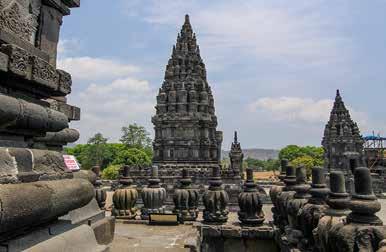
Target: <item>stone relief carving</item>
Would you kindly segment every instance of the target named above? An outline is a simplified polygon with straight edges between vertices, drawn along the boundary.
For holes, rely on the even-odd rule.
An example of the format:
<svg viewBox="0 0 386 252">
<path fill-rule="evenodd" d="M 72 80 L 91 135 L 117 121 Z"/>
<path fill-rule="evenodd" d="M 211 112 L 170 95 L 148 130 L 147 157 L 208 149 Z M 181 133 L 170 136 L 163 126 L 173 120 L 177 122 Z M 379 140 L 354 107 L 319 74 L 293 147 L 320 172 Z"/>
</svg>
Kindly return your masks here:
<svg viewBox="0 0 386 252">
<path fill-rule="evenodd" d="M 12 33 L 24 40 L 33 44 L 34 44 L 35 36 L 37 30 L 38 24 L 38 16 L 40 12 L 40 7 L 37 1 L 33 0 L 0 0 L 0 28 Z"/>
</svg>

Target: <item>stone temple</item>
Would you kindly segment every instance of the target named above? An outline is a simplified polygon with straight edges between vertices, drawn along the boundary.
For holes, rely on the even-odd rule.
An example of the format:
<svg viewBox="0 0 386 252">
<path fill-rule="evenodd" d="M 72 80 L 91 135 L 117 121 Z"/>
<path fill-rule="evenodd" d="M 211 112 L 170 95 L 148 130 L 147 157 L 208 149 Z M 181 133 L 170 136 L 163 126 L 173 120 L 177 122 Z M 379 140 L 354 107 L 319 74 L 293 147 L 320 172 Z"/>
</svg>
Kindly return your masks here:
<svg viewBox="0 0 386 252">
<path fill-rule="evenodd" d="M 360 133 L 357 123 L 352 120 L 349 112 L 345 106 L 339 91 L 337 90 L 335 101 L 331 112 L 329 121 L 326 125 L 322 142 L 322 145 L 324 149 L 324 163 L 325 169 L 329 172 L 335 170 L 342 171 L 346 177 L 346 186 L 349 192 L 353 192 L 353 176 L 355 168 L 364 165 L 363 158 L 363 145 L 364 141 Z"/>
<path fill-rule="evenodd" d="M 357 123 L 352 120 L 349 112 L 345 106 L 345 105 L 338 89 L 335 100 L 330 116 L 330 119 L 325 128 L 322 144 L 325 151 L 325 167 L 329 170 L 341 170 L 347 173 L 353 174 L 356 167 L 363 165 L 363 145 L 364 141 L 360 133 Z"/>
<path fill-rule="evenodd" d="M 67 103 L 67 97 L 73 88 L 71 74 L 56 68 L 57 51 L 60 29 L 64 16 L 70 15 L 71 9 L 80 6 L 80 0 L 0 0 L 0 206 L 0 251 L 86 251 L 105 251 L 114 236 L 115 218 L 105 216 L 105 212 L 100 209 L 96 200 L 96 175 L 89 171 L 74 171 L 69 169 L 63 156 L 63 146 L 76 141 L 79 137 L 79 131 L 70 128 L 69 122 L 80 119 L 80 108 Z"/>
<path fill-rule="evenodd" d="M 154 151 L 154 164 L 159 166 L 160 170 L 168 168 L 173 169 L 178 166 L 180 168 L 197 168 L 204 169 L 219 165 L 221 152 L 222 136 L 222 132 L 216 130 L 217 124 L 217 118 L 215 114 L 214 101 L 211 89 L 207 80 L 205 65 L 200 55 L 199 47 L 197 44 L 196 36 L 193 31 L 187 14 L 180 33 L 177 38 L 177 42 L 173 49 L 171 58 L 166 67 L 165 78 L 161 88 L 157 97 L 156 114 L 152 119 L 155 131 L 155 137 L 153 145 Z"/>
</svg>

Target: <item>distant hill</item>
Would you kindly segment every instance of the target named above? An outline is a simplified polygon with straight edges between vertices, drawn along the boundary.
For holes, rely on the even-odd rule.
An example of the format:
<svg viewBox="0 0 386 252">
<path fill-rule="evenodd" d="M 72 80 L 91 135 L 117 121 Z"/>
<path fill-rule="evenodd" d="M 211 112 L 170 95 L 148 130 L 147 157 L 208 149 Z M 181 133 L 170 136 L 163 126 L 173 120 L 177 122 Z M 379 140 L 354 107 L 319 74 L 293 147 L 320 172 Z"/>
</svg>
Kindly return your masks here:
<svg viewBox="0 0 386 252">
<path fill-rule="evenodd" d="M 276 159 L 278 158 L 279 150 L 269 149 L 264 149 L 254 148 L 252 149 L 243 149 L 244 157 L 244 159 L 249 158 L 247 157 L 260 160 Z M 229 151 L 224 151 L 223 149 L 222 154 L 222 158 L 228 158 L 229 156 Z"/>
</svg>

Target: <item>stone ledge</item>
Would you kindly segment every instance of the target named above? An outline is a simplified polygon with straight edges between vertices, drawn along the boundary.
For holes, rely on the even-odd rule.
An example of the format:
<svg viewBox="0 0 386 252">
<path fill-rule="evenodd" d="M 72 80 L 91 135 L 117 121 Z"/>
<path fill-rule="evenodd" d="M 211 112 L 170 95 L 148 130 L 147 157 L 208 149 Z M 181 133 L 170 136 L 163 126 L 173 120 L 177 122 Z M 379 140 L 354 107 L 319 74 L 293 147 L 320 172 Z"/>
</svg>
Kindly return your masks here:
<svg viewBox="0 0 386 252">
<path fill-rule="evenodd" d="M 57 251 L 76 251 L 91 252 L 98 251 L 96 252 L 108 251 L 108 247 L 104 245 L 99 245 L 97 242 L 92 228 L 86 225 L 82 225 L 74 229 L 50 239 L 46 241 L 36 245 L 24 251 L 34 252 L 38 252 L 53 251 L 54 248 Z"/>
<path fill-rule="evenodd" d="M 14 44 L 3 44 L 0 48 L 1 53 L 8 56 L 8 60 L 4 62 L 5 58 L 1 61 L 0 70 L 7 73 L 11 73 L 17 77 L 34 83 L 39 87 L 49 91 L 50 95 L 55 96 L 63 96 L 68 95 L 71 91 L 72 82 L 71 75 L 62 70 L 58 70 L 47 61 L 37 56 L 35 56 L 29 52 Z M 22 87 L 27 89 L 32 87 L 26 84 Z M 7 66 L 3 64 L 7 62 Z"/>
<path fill-rule="evenodd" d="M 246 226 L 242 226 L 237 223 L 230 225 L 209 225 L 200 223 L 196 225 L 198 229 L 203 237 L 216 237 L 233 238 L 262 239 L 273 239 L 275 232 L 275 228 L 269 225 L 265 224 L 261 226 L 251 227 Z"/>
</svg>

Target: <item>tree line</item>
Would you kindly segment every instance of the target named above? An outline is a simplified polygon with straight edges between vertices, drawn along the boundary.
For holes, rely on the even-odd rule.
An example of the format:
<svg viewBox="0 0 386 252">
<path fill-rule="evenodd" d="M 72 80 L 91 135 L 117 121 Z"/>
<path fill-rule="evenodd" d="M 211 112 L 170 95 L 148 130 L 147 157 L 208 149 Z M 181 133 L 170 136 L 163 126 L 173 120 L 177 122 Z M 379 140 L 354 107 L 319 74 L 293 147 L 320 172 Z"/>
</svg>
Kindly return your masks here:
<svg viewBox="0 0 386 252">
<path fill-rule="evenodd" d="M 122 135 L 120 139 L 120 143 L 108 143 L 108 139 L 104 137 L 100 132 L 96 134 L 88 140 L 87 144 L 79 144 L 74 147 L 65 148 L 65 152 L 70 155 L 74 155 L 77 159 L 81 166 L 81 169 L 90 169 L 94 166 L 99 166 L 102 171 L 102 177 L 108 179 L 115 179 L 118 175 L 120 167 L 124 165 L 130 165 L 147 166 L 151 165 L 153 156 L 150 135 L 143 126 L 138 125 L 134 123 L 126 127 L 121 127 Z"/>
<path fill-rule="evenodd" d="M 104 137 L 100 132 L 96 134 L 88 140 L 87 144 L 79 144 L 74 147 L 65 148 L 65 152 L 70 155 L 74 155 L 80 164 L 82 169 L 90 169 L 94 166 L 101 166 L 102 173 L 102 177 L 106 179 L 114 179 L 118 177 L 119 170 L 123 165 L 136 166 L 150 166 L 152 163 L 153 152 L 152 151 L 152 141 L 148 133 L 144 127 L 135 123 L 125 127 L 121 127 L 122 135 L 120 139 L 120 143 L 108 143 L 108 139 Z M 306 167 L 309 176 L 313 166 L 323 166 L 323 147 L 289 145 L 280 150 L 278 159 L 261 160 L 250 158 L 244 159 L 243 166 L 252 168 L 257 171 L 278 171 L 280 164 L 280 159 L 288 159 L 291 165 L 296 166 L 302 165 Z M 221 163 L 224 169 L 230 166 L 229 158 L 224 158 Z"/>
</svg>

